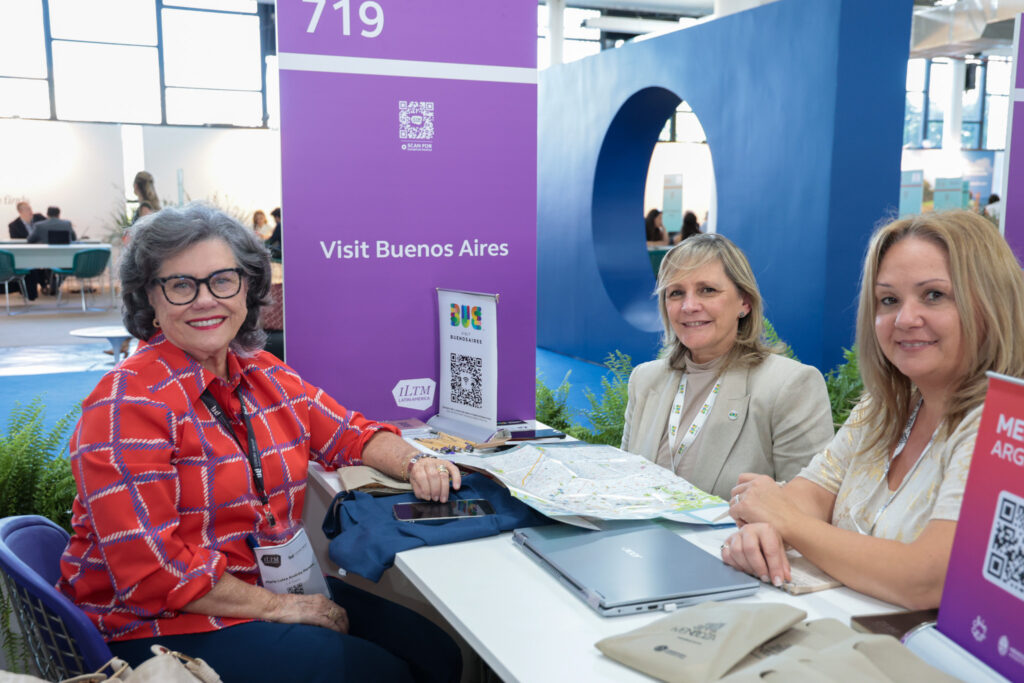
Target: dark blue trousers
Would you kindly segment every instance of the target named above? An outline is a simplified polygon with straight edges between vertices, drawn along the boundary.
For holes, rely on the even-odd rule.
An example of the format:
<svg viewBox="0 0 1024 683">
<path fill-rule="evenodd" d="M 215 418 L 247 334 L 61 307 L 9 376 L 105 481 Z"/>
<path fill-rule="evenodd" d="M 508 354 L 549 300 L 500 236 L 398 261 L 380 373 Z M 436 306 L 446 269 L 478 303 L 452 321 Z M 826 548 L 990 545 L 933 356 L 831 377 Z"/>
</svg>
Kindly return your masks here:
<svg viewBox="0 0 1024 683">
<path fill-rule="evenodd" d="M 202 658 L 216 670 L 224 682 L 290 682 L 421 681 L 435 683 L 456 683 L 461 675 L 461 652 L 452 639 L 436 625 L 412 611 L 328 576 L 334 601 L 347 610 L 351 632 L 345 635 L 317 626 L 255 621 L 210 632 L 130 640 L 109 643 L 112 653 L 135 666 L 152 656 L 150 645 L 158 644 L 193 657 Z"/>
</svg>

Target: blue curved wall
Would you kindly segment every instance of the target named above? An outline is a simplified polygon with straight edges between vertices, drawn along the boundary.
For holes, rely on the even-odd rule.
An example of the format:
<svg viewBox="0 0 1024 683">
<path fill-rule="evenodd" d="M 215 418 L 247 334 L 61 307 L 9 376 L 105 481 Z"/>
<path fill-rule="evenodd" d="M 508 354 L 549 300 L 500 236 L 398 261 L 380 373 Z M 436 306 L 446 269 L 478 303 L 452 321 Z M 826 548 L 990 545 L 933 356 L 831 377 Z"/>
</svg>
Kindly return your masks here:
<svg viewBox="0 0 1024 683">
<path fill-rule="evenodd" d="M 661 127 L 683 98 L 700 117 L 711 151 L 717 189 L 717 229 L 747 251 L 767 304 L 767 315 L 803 360 L 826 370 L 841 360 L 841 348 L 852 344 L 861 259 L 871 230 L 898 205 L 905 84 L 912 8 L 912 0 L 783 0 L 542 72 L 539 90 L 538 265 L 538 345 L 563 354 L 598 361 L 617 348 L 640 363 L 657 355 L 660 327 L 653 297 L 654 280 L 642 235 L 643 189 L 650 157 Z"/>
</svg>

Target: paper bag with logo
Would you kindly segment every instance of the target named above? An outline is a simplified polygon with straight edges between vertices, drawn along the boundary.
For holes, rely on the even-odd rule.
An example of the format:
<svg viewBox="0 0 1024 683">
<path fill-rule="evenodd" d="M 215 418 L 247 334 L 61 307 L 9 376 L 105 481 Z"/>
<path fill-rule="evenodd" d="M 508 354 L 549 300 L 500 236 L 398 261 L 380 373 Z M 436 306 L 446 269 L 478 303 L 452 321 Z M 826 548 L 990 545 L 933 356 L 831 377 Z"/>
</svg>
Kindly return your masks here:
<svg viewBox="0 0 1024 683">
<path fill-rule="evenodd" d="M 685 683 L 716 680 L 730 670 L 755 648 L 806 618 L 806 612 L 784 604 L 750 604 L 709 602 L 680 610 L 672 615 L 634 631 L 600 640 L 595 646 L 605 655 L 656 678 L 673 683 Z"/>
<path fill-rule="evenodd" d="M 800 646 L 813 651 L 820 650 L 854 636 L 856 632 L 836 619 L 819 619 L 798 624 L 756 648 L 730 671 L 737 672 L 746 667 L 754 665 L 772 656 L 780 654 L 795 646 Z"/>
<path fill-rule="evenodd" d="M 859 634 L 857 636 L 832 646 L 821 653 L 831 655 L 840 666 L 845 661 L 850 661 L 856 656 L 868 661 L 885 679 L 879 680 L 904 681 L 927 681 L 931 683 L 954 683 L 957 679 L 929 665 L 891 636 Z"/>
<path fill-rule="evenodd" d="M 928 665 L 890 636 L 868 635 L 856 635 L 818 651 L 799 645 L 793 646 L 781 654 L 772 656 L 723 679 L 721 683 L 787 683 L 791 681 L 819 681 L 831 683 L 897 683 L 903 681 L 927 681 L 931 683 L 953 683 L 956 679 Z"/>
</svg>

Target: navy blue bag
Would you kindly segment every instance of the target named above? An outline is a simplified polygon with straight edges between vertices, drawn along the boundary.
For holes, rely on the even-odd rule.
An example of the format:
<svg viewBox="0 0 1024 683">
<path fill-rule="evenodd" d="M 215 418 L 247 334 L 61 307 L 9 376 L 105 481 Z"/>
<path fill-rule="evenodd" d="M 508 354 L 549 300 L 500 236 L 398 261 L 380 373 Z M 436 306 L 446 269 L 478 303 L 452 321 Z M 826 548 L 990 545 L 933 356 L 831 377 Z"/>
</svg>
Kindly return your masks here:
<svg viewBox="0 0 1024 683">
<path fill-rule="evenodd" d="M 338 493 L 329 507 L 322 526 L 325 535 L 330 538 L 329 555 L 334 562 L 344 569 L 376 582 L 387 568 L 393 565 L 395 555 L 399 552 L 424 545 L 439 545 L 494 535 L 517 528 L 549 524 L 551 520 L 511 496 L 506 488 L 480 474 L 463 476 L 461 489 L 450 494 L 453 499 L 486 498 L 493 506 L 496 514 L 479 517 L 429 522 L 400 522 L 393 517 L 392 506 L 396 503 L 418 501 L 412 493 L 379 497 L 356 491 Z"/>
</svg>

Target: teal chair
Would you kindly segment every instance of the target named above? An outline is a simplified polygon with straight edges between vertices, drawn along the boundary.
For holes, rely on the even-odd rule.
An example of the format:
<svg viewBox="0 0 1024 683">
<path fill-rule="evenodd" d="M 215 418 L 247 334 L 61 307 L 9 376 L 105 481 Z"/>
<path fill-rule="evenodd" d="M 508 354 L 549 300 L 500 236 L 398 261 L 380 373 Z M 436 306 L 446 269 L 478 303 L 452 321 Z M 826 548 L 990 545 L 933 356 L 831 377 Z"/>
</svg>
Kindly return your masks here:
<svg viewBox="0 0 1024 683">
<path fill-rule="evenodd" d="M 27 293 L 23 272 L 16 269 L 14 265 L 14 256 L 12 252 L 0 250 L 0 283 L 4 285 L 6 310 L 8 315 L 12 315 L 9 299 L 9 287 L 12 282 L 18 282 L 26 308 L 28 304 Z"/>
<path fill-rule="evenodd" d="M 54 268 L 53 270 L 57 283 L 58 296 L 57 307 L 61 307 L 62 293 L 61 285 L 67 277 L 72 276 L 80 280 L 80 288 L 83 312 L 89 310 L 86 305 L 86 280 L 97 277 L 103 273 L 106 268 L 110 258 L 110 250 L 100 249 L 90 249 L 76 253 L 71 268 Z"/>
</svg>

